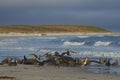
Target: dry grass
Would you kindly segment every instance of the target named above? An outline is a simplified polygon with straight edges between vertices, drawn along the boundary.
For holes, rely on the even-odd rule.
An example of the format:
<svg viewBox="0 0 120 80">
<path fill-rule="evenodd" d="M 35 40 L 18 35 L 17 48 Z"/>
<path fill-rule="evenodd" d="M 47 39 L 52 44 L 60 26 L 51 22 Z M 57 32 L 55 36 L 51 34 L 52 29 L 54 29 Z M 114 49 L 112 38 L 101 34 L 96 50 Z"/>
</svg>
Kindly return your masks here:
<svg viewBox="0 0 120 80">
<path fill-rule="evenodd" d="M 54 32 L 58 32 L 56 33 L 65 32 L 89 32 L 87 33 L 94 32 L 101 33 L 106 32 L 110 32 L 110 31 L 103 29 L 93 26 L 82 26 L 68 25 L 42 25 L 38 26 L 24 25 L 8 25 L 10 26 L 1 25 L 0 28 L 0 33 L 8 33 L 12 32 L 23 33 L 39 33 Z"/>
</svg>

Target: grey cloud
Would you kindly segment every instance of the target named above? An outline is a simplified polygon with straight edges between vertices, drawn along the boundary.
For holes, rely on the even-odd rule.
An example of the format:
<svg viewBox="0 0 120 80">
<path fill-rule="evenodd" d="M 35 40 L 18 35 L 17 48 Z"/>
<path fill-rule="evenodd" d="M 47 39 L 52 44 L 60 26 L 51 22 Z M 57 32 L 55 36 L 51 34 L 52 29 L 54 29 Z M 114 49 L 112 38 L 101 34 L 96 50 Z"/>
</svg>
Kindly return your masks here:
<svg viewBox="0 0 120 80">
<path fill-rule="evenodd" d="M 78 22 L 85 23 L 97 23 L 102 22 L 100 23 L 104 22 L 102 23 L 108 22 L 106 23 L 111 22 L 115 20 L 116 22 L 119 18 L 120 20 L 120 11 L 102 11 L 104 10 L 100 11 L 85 11 L 79 10 L 81 11 L 67 10 L 69 11 L 65 10 L 49 10 L 45 9 L 47 10 L 41 9 L 43 10 L 39 9 L 10 9 L 4 10 L 4 9 L 0 11 L 1 12 L 0 17 L 0 21 L 2 21 L 5 19 L 7 21 L 13 21 L 14 24 L 17 21 L 21 23 L 26 22 L 26 21 L 30 23 L 30 25 L 32 20 L 33 24 L 35 24 L 40 21 L 42 24 L 42 22 L 46 23 L 44 22 L 48 23 L 48 22 L 50 23 L 51 21 L 55 23 L 65 23 L 65 21 L 68 25 L 68 23 L 71 24 L 69 23 L 74 24 L 81 24 Z M 0 22 L 1 23 L 3 22 Z"/>
<path fill-rule="evenodd" d="M 112 30 L 120 30 L 120 29 L 118 29 L 120 25 L 119 23 L 120 19 L 120 0 L 0 0 L 0 24 L 31 24 L 35 25 L 40 24 L 60 24 L 85 25 L 90 25 L 101 26 L 102 28 L 106 28 Z"/>
<path fill-rule="evenodd" d="M 80 9 L 85 8 L 94 8 L 92 9 L 97 8 L 97 9 L 102 8 L 120 8 L 119 3 L 120 5 L 120 0 L 113 0 L 115 1 L 111 0 L 1 0 L 0 2 L 0 6 L 3 7 L 24 7 L 22 6 L 27 7 L 50 7 L 54 8 L 52 7 L 60 8 L 58 7 L 66 8 L 64 7 L 71 8 L 82 8 Z"/>
<path fill-rule="evenodd" d="M 22 5 L 27 6 L 39 6 L 37 5 L 42 6 L 55 6 L 53 5 L 58 6 L 72 5 L 70 4 L 74 5 L 80 3 L 78 2 L 82 2 L 83 1 L 75 0 L 3 0 L 1 1 L 0 2 L 1 2 L 1 6 L 5 6 L 3 7 L 8 6 L 24 6 Z"/>
</svg>

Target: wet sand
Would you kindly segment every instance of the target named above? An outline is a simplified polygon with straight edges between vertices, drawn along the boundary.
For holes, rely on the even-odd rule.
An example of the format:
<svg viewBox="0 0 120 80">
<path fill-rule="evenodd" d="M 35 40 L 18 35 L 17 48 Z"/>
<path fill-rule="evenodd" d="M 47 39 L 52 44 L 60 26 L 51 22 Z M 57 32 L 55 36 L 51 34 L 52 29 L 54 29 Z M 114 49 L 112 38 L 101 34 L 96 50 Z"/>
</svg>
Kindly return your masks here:
<svg viewBox="0 0 120 80">
<path fill-rule="evenodd" d="M 60 67 L 52 66 L 48 66 L 44 65 L 46 66 L 30 65 L 26 65 L 20 64 L 16 66 L 0 65 L 0 76 L 5 76 L 14 77 L 17 79 L 0 79 L 1 80 L 120 80 L 120 76 L 119 75 L 111 74 L 97 74 L 84 70 L 84 68 L 80 67 Z"/>
</svg>

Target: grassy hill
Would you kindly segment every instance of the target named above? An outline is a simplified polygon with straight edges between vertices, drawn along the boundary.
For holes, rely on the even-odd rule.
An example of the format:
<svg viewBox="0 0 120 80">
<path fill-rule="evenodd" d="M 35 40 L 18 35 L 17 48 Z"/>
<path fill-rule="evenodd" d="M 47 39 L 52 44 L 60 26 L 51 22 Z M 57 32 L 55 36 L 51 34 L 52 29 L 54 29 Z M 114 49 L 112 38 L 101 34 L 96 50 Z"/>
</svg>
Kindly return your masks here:
<svg viewBox="0 0 120 80">
<path fill-rule="evenodd" d="M 0 25 L 0 33 L 8 33 L 12 32 L 23 33 L 48 33 L 46 32 L 54 33 L 69 32 L 78 32 L 93 33 L 103 33 L 110 32 L 110 31 L 100 28 L 93 26 L 83 26 L 69 25 L 42 25 L 38 26 L 24 25 L 11 25 L 7 26 L 3 25 Z"/>
</svg>

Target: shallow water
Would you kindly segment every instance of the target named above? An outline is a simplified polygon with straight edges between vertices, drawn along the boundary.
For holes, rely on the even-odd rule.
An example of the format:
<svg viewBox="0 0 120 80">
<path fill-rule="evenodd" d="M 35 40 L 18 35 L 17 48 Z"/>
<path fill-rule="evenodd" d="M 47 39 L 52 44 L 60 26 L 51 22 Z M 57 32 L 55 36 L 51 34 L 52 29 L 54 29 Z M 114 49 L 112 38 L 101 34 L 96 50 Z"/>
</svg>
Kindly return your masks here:
<svg viewBox="0 0 120 80">
<path fill-rule="evenodd" d="M 23 58 L 24 54 L 25 55 L 28 57 L 31 57 L 27 54 L 33 53 L 37 53 L 35 54 L 41 55 L 48 52 L 52 52 L 57 50 L 61 53 L 69 49 L 73 50 L 74 51 L 78 53 L 71 56 L 74 57 L 83 57 L 98 58 L 102 57 L 103 58 L 107 58 L 120 59 L 120 35 L 107 36 L 105 35 L 95 35 L 93 36 L 42 36 L 18 37 L 0 37 L 0 60 L 4 59 L 4 58 L 9 56 L 10 57 L 18 57 Z M 120 74 L 119 66 L 115 67 L 105 67 L 96 65 L 92 65 L 92 66 L 87 67 L 87 69 L 96 73 L 102 73 L 100 72 L 107 73 Z"/>
</svg>

